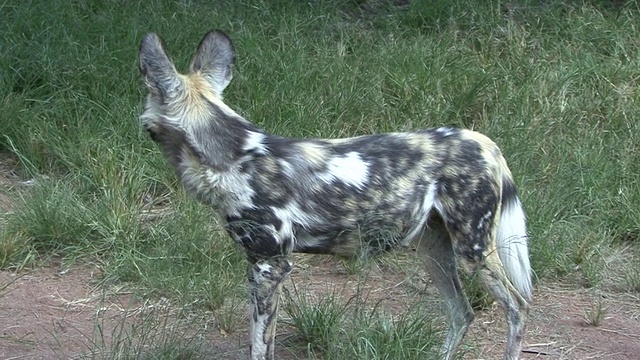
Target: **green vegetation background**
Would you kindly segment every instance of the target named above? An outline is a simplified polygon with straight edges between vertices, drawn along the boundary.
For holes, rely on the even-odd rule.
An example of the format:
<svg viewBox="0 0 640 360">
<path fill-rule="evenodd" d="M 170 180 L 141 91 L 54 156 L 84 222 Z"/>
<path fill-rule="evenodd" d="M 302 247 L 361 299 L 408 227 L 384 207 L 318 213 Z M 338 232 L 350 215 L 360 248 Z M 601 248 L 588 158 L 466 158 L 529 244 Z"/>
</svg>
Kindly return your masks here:
<svg viewBox="0 0 640 360">
<path fill-rule="evenodd" d="M 2 190 L 18 201 L 16 210 L 0 219 L 0 268 L 29 267 L 52 256 L 101 262 L 108 281 L 132 282 L 154 294 L 167 296 L 208 309 L 218 309 L 229 296 L 243 296 L 244 261 L 208 212 L 185 195 L 159 151 L 142 130 L 138 120 L 145 92 L 137 67 L 138 44 L 145 32 L 159 32 L 179 69 L 185 70 L 201 37 L 210 29 L 221 28 L 233 38 L 238 55 L 233 79 L 224 100 L 237 111 L 272 133 L 300 137 L 338 137 L 448 125 L 475 129 L 493 138 L 502 148 L 514 174 L 529 219 L 532 259 L 537 281 L 567 279 L 581 286 L 640 292 L 640 181 L 639 102 L 640 56 L 640 9 L 635 2 L 579 1 L 482 1 L 462 0 L 412 1 L 403 6 L 384 1 L 115 1 L 89 0 L 11 1 L 0 2 L 0 156 L 19 160 L 19 177 L 36 185 Z"/>
</svg>

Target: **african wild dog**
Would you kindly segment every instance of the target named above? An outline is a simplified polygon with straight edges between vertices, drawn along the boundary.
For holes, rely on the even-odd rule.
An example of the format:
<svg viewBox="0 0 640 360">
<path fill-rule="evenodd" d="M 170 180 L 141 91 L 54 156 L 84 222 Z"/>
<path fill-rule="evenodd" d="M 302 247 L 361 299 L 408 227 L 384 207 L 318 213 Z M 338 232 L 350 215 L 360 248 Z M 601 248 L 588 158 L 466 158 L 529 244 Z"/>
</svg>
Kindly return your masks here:
<svg viewBox="0 0 640 360">
<path fill-rule="evenodd" d="M 157 35 L 152 33 L 143 38 L 140 49 L 140 69 L 150 90 L 141 120 L 154 141 L 158 142 L 186 189 L 199 200 L 212 206 L 224 220 L 227 232 L 240 245 L 250 264 L 251 340 L 251 359 L 273 359 L 276 322 L 280 289 L 292 268 L 289 256 L 292 252 L 355 255 L 360 251 L 386 250 L 396 245 L 415 245 L 446 304 L 450 325 L 442 351 L 444 358 L 451 359 L 474 317 L 456 272 L 456 257 L 466 272 L 476 275 L 504 309 L 509 323 L 505 359 L 517 359 L 520 351 L 524 319 L 532 293 L 525 218 L 510 171 L 498 147 L 488 138 L 474 131 L 444 128 L 341 139 L 291 139 L 269 134 L 237 114 L 222 101 L 222 93 L 231 80 L 235 51 L 229 38 L 221 31 L 211 31 L 202 39 L 187 75 L 178 73 Z"/>
</svg>

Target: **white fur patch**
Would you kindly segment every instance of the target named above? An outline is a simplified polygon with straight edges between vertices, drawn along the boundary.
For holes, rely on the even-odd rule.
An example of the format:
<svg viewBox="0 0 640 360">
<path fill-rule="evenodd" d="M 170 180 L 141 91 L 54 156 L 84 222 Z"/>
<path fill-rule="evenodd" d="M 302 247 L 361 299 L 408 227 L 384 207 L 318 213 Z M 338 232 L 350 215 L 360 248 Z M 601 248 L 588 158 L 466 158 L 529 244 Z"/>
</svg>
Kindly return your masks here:
<svg viewBox="0 0 640 360">
<path fill-rule="evenodd" d="M 490 220 L 493 213 L 492 211 L 488 211 L 479 221 L 477 227 L 478 230 L 482 230 L 484 227 L 486 223 L 486 222 Z"/>
<path fill-rule="evenodd" d="M 256 264 L 258 268 L 259 268 L 261 273 L 264 272 L 271 272 L 273 268 L 272 266 L 266 263 L 262 262 L 263 263 L 258 263 Z"/>
<path fill-rule="evenodd" d="M 453 129 L 446 127 L 439 127 L 441 128 L 437 128 L 435 131 L 442 135 L 443 137 L 447 137 L 452 135 L 455 133 Z"/>
<path fill-rule="evenodd" d="M 254 206 L 252 199 L 255 193 L 249 182 L 251 176 L 233 169 L 229 171 L 220 173 L 207 169 L 206 172 L 206 179 L 212 191 L 219 195 L 219 200 L 223 203 L 216 206 L 222 205 L 221 208 L 227 209 L 228 214 L 234 216 L 239 216 L 242 209 L 253 208 Z"/>
<path fill-rule="evenodd" d="M 276 217 L 282 221 L 282 224 L 280 228 L 278 239 L 279 242 L 285 241 L 290 238 L 294 238 L 293 228 L 296 224 L 304 228 L 309 228 L 321 221 L 316 217 L 303 211 L 296 202 L 289 202 L 284 208 L 274 207 L 270 207 Z"/>
<path fill-rule="evenodd" d="M 269 316 L 268 314 L 258 315 L 258 309 L 254 308 L 252 311 L 256 314 L 257 322 L 252 320 L 251 327 L 252 339 L 251 343 L 252 347 L 251 351 L 252 355 L 252 360 L 264 360 L 267 350 L 267 345 L 264 341 L 264 334 Z"/>
<path fill-rule="evenodd" d="M 295 176 L 295 172 L 293 167 L 291 163 L 283 159 L 277 159 L 278 164 L 282 167 L 282 171 L 287 177 L 292 178 Z"/>
<path fill-rule="evenodd" d="M 369 179 L 369 164 L 362 159 L 359 153 L 355 152 L 350 152 L 344 155 L 331 157 L 327 164 L 328 171 L 320 176 L 322 180 L 328 183 L 338 180 L 348 185 L 361 189 L 365 186 Z"/>
<path fill-rule="evenodd" d="M 262 133 L 253 131 L 248 131 L 247 133 L 248 135 L 243 146 L 243 151 L 253 151 L 259 154 L 264 154 L 262 155 L 269 153 L 264 143 L 264 138 L 265 140 L 266 135 Z"/>
<path fill-rule="evenodd" d="M 436 182 L 430 184 L 426 192 L 421 206 L 416 214 L 414 219 L 415 225 L 407 235 L 402 243 L 407 244 L 413 240 L 423 229 L 431 211 L 436 205 L 435 195 L 436 195 Z"/>
<path fill-rule="evenodd" d="M 504 265 L 507 277 L 514 286 L 526 300 L 530 299 L 532 295 L 531 270 L 528 249 L 528 238 L 526 230 L 526 221 L 521 202 L 516 198 L 514 202 L 508 203 L 503 207 L 497 233 L 497 248 L 500 259 Z"/>
</svg>

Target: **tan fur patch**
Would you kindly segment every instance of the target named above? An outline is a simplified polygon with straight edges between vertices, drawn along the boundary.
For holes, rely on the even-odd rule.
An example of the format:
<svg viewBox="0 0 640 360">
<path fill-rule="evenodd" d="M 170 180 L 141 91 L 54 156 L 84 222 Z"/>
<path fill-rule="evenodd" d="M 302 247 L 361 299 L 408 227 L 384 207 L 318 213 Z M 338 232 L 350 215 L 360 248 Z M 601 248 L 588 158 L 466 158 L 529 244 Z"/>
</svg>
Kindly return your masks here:
<svg viewBox="0 0 640 360">
<path fill-rule="evenodd" d="M 308 163 L 314 167 L 319 167 L 324 165 L 328 156 L 326 148 L 320 145 L 312 143 L 299 143 L 298 146 L 302 156 Z"/>
</svg>

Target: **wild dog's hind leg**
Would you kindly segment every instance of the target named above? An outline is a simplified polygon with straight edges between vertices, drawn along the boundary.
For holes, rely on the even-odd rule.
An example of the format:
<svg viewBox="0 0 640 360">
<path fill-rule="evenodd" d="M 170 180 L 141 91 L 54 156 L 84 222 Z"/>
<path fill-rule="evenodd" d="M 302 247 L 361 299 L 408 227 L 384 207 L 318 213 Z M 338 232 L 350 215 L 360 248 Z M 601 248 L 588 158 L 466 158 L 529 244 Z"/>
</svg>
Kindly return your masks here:
<svg viewBox="0 0 640 360">
<path fill-rule="evenodd" d="M 433 215 L 429 221 L 422 236 L 419 241 L 418 250 L 420 256 L 424 258 L 427 270 L 445 303 L 450 324 L 446 338 L 441 351 L 444 359 L 448 360 L 453 358 L 456 350 L 474 318 L 474 313 L 462 289 L 456 267 L 456 262 L 452 242 L 446 228 L 439 215 Z"/>
<path fill-rule="evenodd" d="M 504 310 L 508 323 L 507 345 L 504 355 L 504 360 L 517 360 L 519 356 L 523 334 L 524 316 L 521 310 L 528 306 L 526 301 L 517 291 L 508 279 L 496 248 L 496 243 L 492 237 L 491 232 L 478 232 L 474 235 L 452 230 L 451 234 L 456 251 L 460 256 L 460 261 L 463 268 L 467 273 L 476 275 L 486 290 L 491 294 Z M 486 247 L 478 245 L 486 243 Z"/>
<path fill-rule="evenodd" d="M 505 312 L 508 323 L 508 332 L 506 349 L 504 355 L 504 360 L 517 360 L 519 357 L 524 328 L 525 314 L 522 310 L 526 310 L 528 306 L 527 302 L 522 298 L 511 284 L 507 278 L 501 261 L 495 250 L 486 252 L 484 263 L 477 271 L 479 279 L 487 290 L 498 302 Z"/>
<path fill-rule="evenodd" d="M 291 272 L 292 267 L 290 262 L 285 257 L 275 257 L 268 259 L 260 260 L 251 265 L 249 272 L 251 317 L 251 356 L 252 360 L 274 360 L 274 343 L 278 309 L 280 291 L 284 282 Z"/>
<path fill-rule="evenodd" d="M 458 230 L 450 230 L 454 228 L 453 224 L 449 228 L 455 251 L 459 256 L 462 267 L 469 274 L 476 275 L 483 286 L 495 299 L 505 311 L 508 323 L 507 345 L 504 355 L 504 360 L 517 360 L 519 356 L 523 333 L 524 316 L 521 310 L 527 307 L 526 302 L 509 281 L 506 275 L 504 267 L 499 257 L 494 239 L 490 231 L 467 232 Z"/>
</svg>

